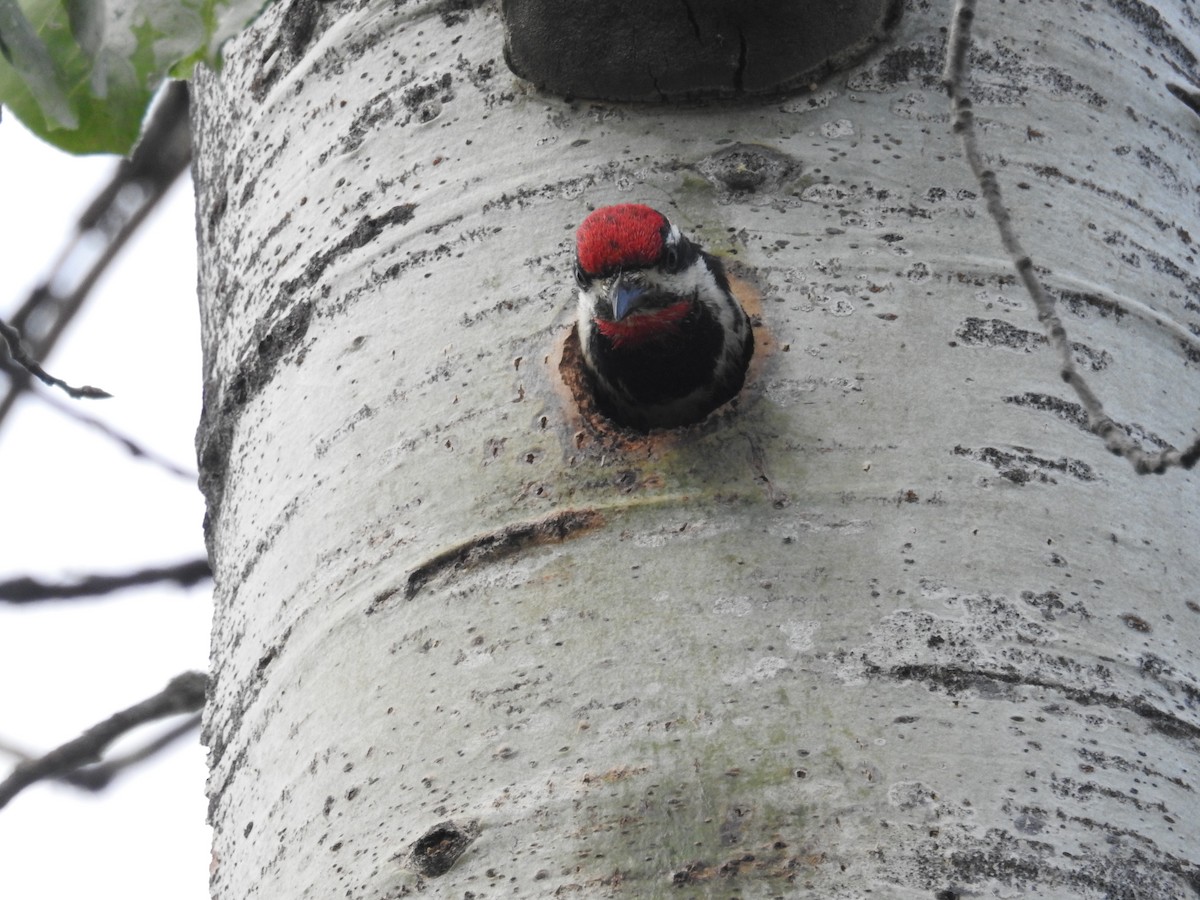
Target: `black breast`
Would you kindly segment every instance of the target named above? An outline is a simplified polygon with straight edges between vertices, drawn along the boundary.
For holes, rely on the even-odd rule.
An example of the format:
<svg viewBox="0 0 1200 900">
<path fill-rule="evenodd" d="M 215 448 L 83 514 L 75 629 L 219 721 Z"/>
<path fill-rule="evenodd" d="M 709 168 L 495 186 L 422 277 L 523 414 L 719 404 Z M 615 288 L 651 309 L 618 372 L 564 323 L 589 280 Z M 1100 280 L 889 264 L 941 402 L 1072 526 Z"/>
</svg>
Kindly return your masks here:
<svg viewBox="0 0 1200 900">
<path fill-rule="evenodd" d="M 612 341 L 596 329 L 592 330 L 589 349 L 598 371 L 615 389 L 617 402 L 636 406 L 664 404 L 685 397 L 700 387 L 711 385 L 724 339 L 723 330 L 709 309 L 701 304 L 694 304 L 692 309 L 677 327 L 661 337 L 630 346 L 613 347 Z"/>
</svg>

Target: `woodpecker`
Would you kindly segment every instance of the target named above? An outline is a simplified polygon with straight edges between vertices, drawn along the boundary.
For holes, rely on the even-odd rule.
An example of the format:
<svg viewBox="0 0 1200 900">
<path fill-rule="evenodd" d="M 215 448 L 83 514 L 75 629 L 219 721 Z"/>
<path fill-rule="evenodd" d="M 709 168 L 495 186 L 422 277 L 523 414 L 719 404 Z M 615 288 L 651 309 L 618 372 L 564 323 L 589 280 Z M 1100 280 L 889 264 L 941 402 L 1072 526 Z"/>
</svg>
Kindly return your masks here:
<svg viewBox="0 0 1200 900">
<path fill-rule="evenodd" d="M 577 230 L 574 273 L 578 289 L 578 334 L 584 362 L 600 411 L 620 424 L 644 431 L 652 427 L 676 427 L 696 422 L 740 391 L 755 344 L 750 321 L 732 292 L 722 264 L 683 235 L 663 214 L 639 203 L 601 207 L 586 217 Z"/>
</svg>

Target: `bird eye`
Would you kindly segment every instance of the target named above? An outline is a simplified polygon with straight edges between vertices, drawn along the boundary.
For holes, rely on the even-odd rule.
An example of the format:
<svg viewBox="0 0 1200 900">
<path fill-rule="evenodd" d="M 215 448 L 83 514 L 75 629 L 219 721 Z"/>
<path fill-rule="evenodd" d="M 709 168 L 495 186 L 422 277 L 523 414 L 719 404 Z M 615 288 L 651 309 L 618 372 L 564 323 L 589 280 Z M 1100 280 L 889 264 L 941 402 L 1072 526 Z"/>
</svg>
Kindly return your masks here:
<svg viewBox="0 0 1200 900">
<path fill-rule="evenodd" d="M 574 275 L 577 285 L 582 289 L 586 289 L 591 282 L 577 260 L 574 266 Z"/>
<path fill-rule="evenodd" d="M 693 246 L 685 238 L 679 237 L 665 244 L 661 266 L 668 273 L 679 273 L 689 265 L 693 259 Z"/>
</svg>

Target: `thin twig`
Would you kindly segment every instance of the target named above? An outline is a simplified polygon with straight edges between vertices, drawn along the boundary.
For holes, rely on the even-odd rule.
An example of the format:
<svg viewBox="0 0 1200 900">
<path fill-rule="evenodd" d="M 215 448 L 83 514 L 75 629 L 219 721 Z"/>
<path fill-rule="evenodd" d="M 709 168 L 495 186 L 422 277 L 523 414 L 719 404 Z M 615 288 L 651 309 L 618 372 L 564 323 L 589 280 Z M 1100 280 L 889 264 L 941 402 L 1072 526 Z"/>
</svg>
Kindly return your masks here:
<svg viewBox="0 0 1200 900">
<path fill-rule="evenodd" d="M 101 399 L 111 397 L 109 393 L 99 388 L 87 385 L 75 387 L 45 371 L 37 362 L 23 350 L 20 332 L 0 318 L 0 335 L 4 340 L 9 354 L 13 360 L 28 372 L 46 384 L 61 389 L 74 399 Z"/>
<path fill-rule="evenodd" d="M 30 394 L 56 411 L 100 433 L 121 446 L 131 455 L 157 466 L 166 472 L 194 484 L 198 477 L 196 470 L 184 468 L 165 456 L 147 447 L 101 420 L 84 413 L 79 406 L 66 403 L 54 395 L 40 389 L 35 389 Z"/>
<path fill-rule="evenodd" d="M 1035 274 L 1032 260 L 1019 241 L 1008 209 L 1003 203 L 996 173 L 985 165 L 978 143 L 971 100 L 968 93 L 968 59 L 975 8 L 974 0 L 957 0 L 950 29 L 943 83 L 950 97 L 954 131 L 960 136 L 967 161 L 980 186 L 988 211 L 996 225 L 1003 245 L 1038 312 L 1038 317 L 1060 359 L 1060 377 L 1074 389 L 1087 415 L 1089 428 L 1104 440 L 1109 451 L 1128 459 L 1138 474 L 1161 473 L 1174 466 L 1190 469 L 1200 460 L 1200 437 L 1185 451 L 1170 449 L 1154 453 L 1147 452 L 1107 415 L 1101 402 L 1075 366 L 1071 344 L 1055 308 L 1055 301 Z"/>
<path fill-rule="evenodd" d="M 119 575 L 91 575 L 72 583 L 48 583 L 26 576 L 0 582 L 0 602 L 23 604 L 43 601 L 94 597 L 127 589 L 167 581 L 185 588 L 211 578 L 212 573 L 207 559 L 195 559 L 172 566 L 148 568 Z"/>
<path fill-rule="evenodd" d="M 7 779 L 0 783 L 0 808 L 6 806 L 10 800 L 27 787 L 40 781 L 59 777 L 82 766 L 99 761 L 103 752 L 113 741 L 142 724 L 176 714 L 197 712 L 203 706 L 208 677 L 202 672 L 187 672 L 173 678 L 162 692 L 110 717 L 89 729 L 80 736 L 39 758 L 19 763 Z"/>
</svg>

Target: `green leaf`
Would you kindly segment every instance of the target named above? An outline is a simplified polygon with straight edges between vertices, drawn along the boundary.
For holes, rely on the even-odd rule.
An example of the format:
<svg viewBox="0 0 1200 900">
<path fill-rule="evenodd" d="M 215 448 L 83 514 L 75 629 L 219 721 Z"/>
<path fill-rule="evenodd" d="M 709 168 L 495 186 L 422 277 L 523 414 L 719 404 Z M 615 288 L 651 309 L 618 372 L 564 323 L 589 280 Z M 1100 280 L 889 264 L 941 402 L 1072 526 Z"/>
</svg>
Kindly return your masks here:
<svg viewBox="0 0 1200 900">
<path fill-rule="evenodd" d="M 159 85 L 168 77 L 189 77 L 198 61 L 219 67 L 221 46 L 255 18 L 268 0 L 0 0 L 0 101 L 31 130 L 57 147 L 76 153 L 127 153 L 136 141 L 146 111 Z"/>
<path fill-rule="evenodd" d="M 59 84 L 59 78 L 50 52 L 31 23 L 13 0 L 0 0 L 0 47 L 6 64 L 5 68 L 15 73 L 39 96 L 48 128 L 77 128 L 78 122 Z M 0 92 L 0 99 L 9 102 L 4 94 Z"/>
</svg>

